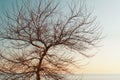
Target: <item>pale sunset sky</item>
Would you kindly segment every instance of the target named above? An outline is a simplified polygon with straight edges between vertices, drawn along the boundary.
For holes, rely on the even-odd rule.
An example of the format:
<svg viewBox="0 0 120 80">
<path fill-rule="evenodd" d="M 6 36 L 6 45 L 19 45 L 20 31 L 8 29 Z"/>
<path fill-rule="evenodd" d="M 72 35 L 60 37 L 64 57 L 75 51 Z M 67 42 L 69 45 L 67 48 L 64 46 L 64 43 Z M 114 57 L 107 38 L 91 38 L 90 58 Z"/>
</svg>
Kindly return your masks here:
<svg viewBox="0 0 120 80">
<path fill-rule="evenodd" d="M 84 72 L 82 73 L 90 73 L 97 74 L 102 73 L 100 74 L 108 73 L 115 74 L 119 73 L 120 75 L 120 0 L 85 0 L 88 7 L 92 10 L 93 10 L 93 15 L 98 17 L 96 18 L 98 19 L 96 19 L 100 27 L 102 27 L 103 35 L 104 36 L 106 37 L 100 42 L 100 46 L 98 50 L 96 55 L 93 57 L 88 59 L 89 64 L 85 65 L 82 71 Z M 14 4 L 16 0 L 0 0 L 0 15 L 2 15 L 2 10 L 4 10 L 4 9 L 9 7 L 13 2 Z M 70 0 L 61 0 L 62 3 L 68 2 Z M 81 0 L 75 0 L 76 2 Z"/>
<path fill-rule="evenodd" d="M 94 8 L 94 13 L 97 17 L 97 19 L 100 24 L 100 25 L 103 29 L 103 35 L 107 35 L 106 36 L 103 40 L 104 41 L 101 41 L 102 46 L 96 55 L 92 58 L 91 58 L 90 62 L 86 67 L 86 73 L 112 73 L 110 74 L 114 73 L 115 74 L 120 73 L 120 0 L 86 0 L 87 4 Z"/>
</svg>

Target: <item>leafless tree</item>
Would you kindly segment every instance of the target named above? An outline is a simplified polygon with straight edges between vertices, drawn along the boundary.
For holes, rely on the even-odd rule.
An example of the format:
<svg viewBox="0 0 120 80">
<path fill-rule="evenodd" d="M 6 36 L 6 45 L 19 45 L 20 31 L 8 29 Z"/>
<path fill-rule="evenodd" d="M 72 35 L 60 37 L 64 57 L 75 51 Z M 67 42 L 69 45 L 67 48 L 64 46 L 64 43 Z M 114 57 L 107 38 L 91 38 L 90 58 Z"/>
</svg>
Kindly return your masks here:
<svg viewBox="0 0 120 80">
<path fill-rule="evenodd" d="M 14 80 L 18 79 L 27 80 L 33 79 L 37 80 L 46 79 L 51 80 L 49 79 L 58 80 L 63 80 L 66 78 L 60 74 L 72 73 L 70 66 L 76 66 L 75 61 L 75 57 L 71 56 L 74 54 L 74 55 L 78 55 L 77 53 L 81 54 L 86 57 L 88 57 L 91 55 L 84 53 L 84 52 L 92 47 L 94 47 L 100 38 L 101 37 L 99 29 L 94 22 L 95 22 L 95 19 L 90 12 L 88 12 L 85 6 L 85 3 L 84 5 L 80 4 L 78 8 L 76 5 L 70 4 L 69 3 L 68 8 L 67 8 L 63 10 L 62 9 L 57 3 L 52 0 L 38 0 L 36 4 L 31 4 L 34 3 L 30 0 L 26 1 L 28 2 L 24 1 L 21 5 L 17 4 L 16 9 L 14 6 L 12 12 L 5 11 L 3 19 L 1 19 L 2 23 L 0 31 L 0 38 L 2 43 L 3 41 L 3 47 L 2 45 L 3 50 L 1 50 L 0 55 L 0 73 L 5 75 L 5 78 L 8 79 Z"/>
</svg>

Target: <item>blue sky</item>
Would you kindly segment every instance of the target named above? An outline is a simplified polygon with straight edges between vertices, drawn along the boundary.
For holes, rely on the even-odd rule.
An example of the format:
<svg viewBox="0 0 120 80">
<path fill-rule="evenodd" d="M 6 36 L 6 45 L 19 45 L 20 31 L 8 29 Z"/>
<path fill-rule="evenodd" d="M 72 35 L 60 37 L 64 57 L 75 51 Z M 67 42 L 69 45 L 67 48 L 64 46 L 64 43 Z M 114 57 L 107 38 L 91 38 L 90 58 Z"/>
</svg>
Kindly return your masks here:
<svg viewBox="0 0 120 80">
<path fill-rule="evenodd" d="M 119 11 L 120 7 L 120 4 L 119 6 L 120 1 L 118 0 L 98 0 L 100 1 L 96 0 L 91 0 L 93 1 L 89 0 L 88 0 L 88 4 L 89 3 L 93 6 L 95 6 L 94 9 L 96 16 L 97 14 L 97 18 L 100 22 L 100 23 L 104 29 L 104 31 L 108 36 L 107 35 L 107 39 L 108 37 L 113 39 L 120 38 L 119 35 L 120 37 L 120 31 L 119 33 L 120 27 L 120 21 L 119 23 L 120 19 L 120 9 Z"/>
<path fill-rule="evenodd" d="M 120 58 L 120 48 L 119 50 L 120 44 L 120 0 L 86 0 L 87 4 L 89 8 L 89 9 L 94 10 L 93 13 L 93 15 L 97 16 L 97 21 L 100 27 L 101 26 L 103 29 L 103 35 L 106 36 L 101 42 L 102 47 L 100 47 L 98 54 L 95 54 L 97 55 L 90 59 L 89 58 L 90 62 L 86 67 L 84 71 L 86 72 L 84 73 L 120 73 L 120 62 L 119 64 Z M 5 8 L 9 8 L 10 10 L 9 6 L 10 8 L 11 3 L 15 3 L 16 0 L 0 0 L 0 8 L 1 9 L 4 10 Z M 60 0 L 62 1 L 61 4 L 66 3 L 64 2 L 69 2 L 69 0 Z M 0 17 L 2 13 L 1 10 L 0 11 Z M 76 2 L 80 0 L 75 0 Z M 21 0 L 17 0 L 19 1 Z"/>
</svg>

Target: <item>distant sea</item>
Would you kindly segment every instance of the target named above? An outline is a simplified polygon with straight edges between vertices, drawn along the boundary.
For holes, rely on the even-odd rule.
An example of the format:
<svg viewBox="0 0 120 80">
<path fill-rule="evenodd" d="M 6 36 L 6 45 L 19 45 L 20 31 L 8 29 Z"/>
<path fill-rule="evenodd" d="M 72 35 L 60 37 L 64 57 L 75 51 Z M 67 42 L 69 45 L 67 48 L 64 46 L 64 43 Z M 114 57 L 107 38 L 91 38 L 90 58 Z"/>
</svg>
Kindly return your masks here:
<svg viewBox="0 0 120 80">
<path fill-rule="evenodd" d="M 79 75 L 81 74 L 78 74 L 74 75 L 70 77 L 69 76 L 69 80 L 120 80 L 120 74 L 85 74 Z"/>
<path fill-rule="evenodd" d="M 66 75 L 67 79 L 68 80 L 120 80 L 120 74 L 81 74 L 83 75 L 79 74 L 74 74 L 76 75 Z M 1 78 L 0 80 L 2 80 Z M 20 80 L 21 80 L 21 79 L 20 78 Z"/>
</svg>

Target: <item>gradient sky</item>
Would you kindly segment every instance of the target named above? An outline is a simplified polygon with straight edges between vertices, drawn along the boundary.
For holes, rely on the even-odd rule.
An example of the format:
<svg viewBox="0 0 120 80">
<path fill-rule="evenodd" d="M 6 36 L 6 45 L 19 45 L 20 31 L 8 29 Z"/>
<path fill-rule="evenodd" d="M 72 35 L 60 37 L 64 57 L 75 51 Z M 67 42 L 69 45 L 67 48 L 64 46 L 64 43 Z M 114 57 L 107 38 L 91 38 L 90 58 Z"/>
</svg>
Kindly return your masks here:
<svg viewBox="0 0 120 80">
<path fill-rule="evenodd" d="M 101 74 L 108 73 L 120 73 L 120 0 L 86 0 L 88 7 L 94 10 L 93 13 L 93 15 L 97 16 L 97 21 L 99 24 L 103 29 L 103 35 L 106 36 L 101 42 L 100 45 L 102 46 L 98 49 L 96 56 L 93 57 L 88 60 L 89 64 L 85 66 L 84 65 L 83 72 L 86 73 L 103 73 Z M 15 0 L 0 0 L 0 9 L 3 9 L 1 10 L 0 10 L 0 15 L 2 15 L 2 12 L 1 11 L 8 7 L 12 4 L 10 3 L 16 3 L 13 1 L 17 1 Z M 68 0 L 60 0 L 62 1 L 62 3 L 70 1 Z"/>
<path fill-rule="evenodd" d="M 102 46 L 98 52 L 97 55 L 92 58 L 91 58 L 90 62 L 86 67 L 86 73 L 120 73 L 120 3 L 119 5 L 120 1 L 120 0 L 86 0 L 89 6 L 90 6 L 94 9 L 94 13 L 97 17 L 97 19 L 100 24 L 100 25 L 103 29 L 103 34 L 106 36 L 102 42 L 101 41 Z"/>
</svg>

